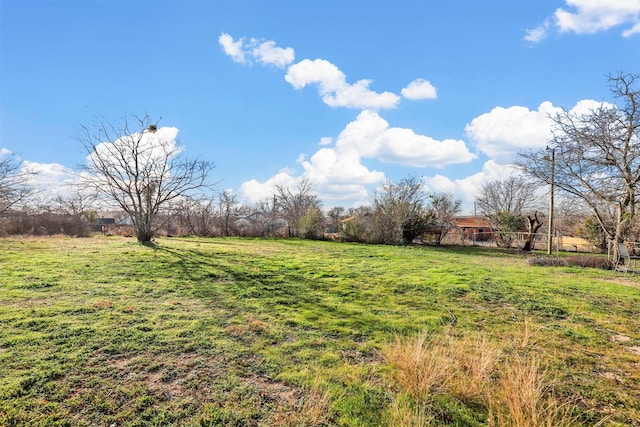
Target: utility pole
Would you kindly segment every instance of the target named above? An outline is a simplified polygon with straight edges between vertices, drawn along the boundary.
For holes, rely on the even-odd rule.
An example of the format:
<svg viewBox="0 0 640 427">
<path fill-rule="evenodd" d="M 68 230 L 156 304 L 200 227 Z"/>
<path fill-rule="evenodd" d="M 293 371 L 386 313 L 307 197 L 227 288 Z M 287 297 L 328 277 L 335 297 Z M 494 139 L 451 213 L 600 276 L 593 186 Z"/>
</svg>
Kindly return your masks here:
<svg viewBox="0 0 640 427">
<path fill-rule="evenodd" d="M 550 175 L 550 188 L 549 211 L 548 238 L 547 247 L 547 254 L 550 255 L 552 254 L 552 246 L 554 223 L 554 191 L 555 157 L 555 148 L 552 148 L 550 162 L 551 160 Z"/>
</svg>

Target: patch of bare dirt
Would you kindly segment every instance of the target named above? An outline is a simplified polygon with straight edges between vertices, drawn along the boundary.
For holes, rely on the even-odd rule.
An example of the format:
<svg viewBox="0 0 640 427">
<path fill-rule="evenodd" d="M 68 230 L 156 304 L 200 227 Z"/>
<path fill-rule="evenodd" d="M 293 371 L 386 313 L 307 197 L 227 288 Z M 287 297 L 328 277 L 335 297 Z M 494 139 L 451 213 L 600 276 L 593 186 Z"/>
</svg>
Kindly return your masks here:
<svg viewBox="0 0 640 427">
<path fill-rule="evenodd" d="M 148 354 L 131 357 L 122 357 L 110 360 L 109 364 L 113 367 L 126 383 L 143 383 L 145 388 L 152 392 L 162 395 L 167 398 L 178 398 L 193 395 L 194 391 L 188 385 L 191 381 L 203 378 L 209 378 L 217 376 L 222 364 L 214 359 L 194 353 L 185 353 L 181 355 L 160 357 Z"/>
<path fill-rule="evenodd" d="M 631 347 L 626 347 L 627 351 L 631 352 L 632 354 L 640 356 L 640 346 L 633 346 Z"/>
<path fill-rule="evenodd" d="M 615 277 L 617 278 L 606 279 L 607 282 L 613 283 L 625 286 L 640 288 L 640 283 L 638 280 L 634 280 L 631 278 L 619 277 Z"/>
<path fill-rule="evenodd" d="M 612 372 L 604 372 L 600 374 L 600 376 L 606 379 L 613 380 L 619 382 L 623 379 L 618 375 Z"/>
<path fill-rule="evenodd" d="M 262 399 L 274 401 L 280 404 L 287 402 L 291 402 L 299 399 L 302 394 L 300 390 L 291 387 L 284 384 L 265 375 L 253 375 L 253 376 L 245 378 L 243 380 L 257 389 Z"/>
<path fill-rule="evenodd" d="M 613 342 L 618 342 L 622 343 L 624 342 L 628 342 L 632 339 L 631 338 L 625 335 L 621 334 L 618 334 L 614 335 L 609 339 Z"/>
</svg>

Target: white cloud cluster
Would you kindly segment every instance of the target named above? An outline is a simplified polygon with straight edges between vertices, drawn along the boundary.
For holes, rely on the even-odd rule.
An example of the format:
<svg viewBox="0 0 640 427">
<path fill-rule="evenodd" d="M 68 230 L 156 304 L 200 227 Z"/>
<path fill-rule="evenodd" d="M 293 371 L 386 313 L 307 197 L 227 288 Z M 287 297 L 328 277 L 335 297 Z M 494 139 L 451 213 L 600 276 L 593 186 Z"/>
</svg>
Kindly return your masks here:
<svg viewBox="0 0 640 427">
<path fill-rule="evenodd" d="M 368 109 L 359 114 L 355 121 L 348 124 L 337 139 L 336 148 L 343 150 L 345 146 L 349 149 L 356 149 L 363 157 L 374 158 L 384 162 L 416 167 L 442 167 L 453 164 L 465 163 L 474 159 L 475 155 L 468 151 L 464 141 L 450 139 L 439 141 L 427 136 L 416 134 L 412 129 L 393 127 L 377 113 Z"/>
<path fill-rule="evenodd" d="M 490 157 L 504 161 L 510 161 L 519 149 L 544 147 L 551 137 L 549 116 L 554 115 L 561 110 L 548 102 L 543 102 L 536 111 L 520 106 L 513 106 L 508 108 L 496 107 L 489 112 L 474 118 L 465 128 L 466 134 L 475 143 L 478 150 Z"/>
<path fill-rule="evenodd" d="M 401 94 L 406 98 L 411 100 L 432 99 L 437 99 L 437 90 L 428 80 L 422 79 L 417 79 L 412 82 L 406 87 L 401 90 Z"/>
<path fill-rule="evenodd" d="M 572 32 L 578 34 L 591 34 L 621 26 L 625 26 L 621 36 L 627 37 L 640 33 L 640 0 L 566 0 L 566 6 L 575 10 L 571 11 L 561 8 L 557 9 L 554 14 L 541 25 L 533 29 L 528 30 L 525 39 L 531 42 L 536 43 L 540 41 L 554 28 L 561 32 Z"/>
<path fill-rule="evenodd" d="M 489 112 L 476 117 L 466 126 L 465 130 L 470 140 L 475 143 L 477 150 L 498 161 L 507 162 L 513 161 L 517 152 L 527 149 L 535 149 L 545 147 L 549 142 L 552 136 L 551 132 L 552 122 L 551 118 L 563 110 L 559 107 L 553 106 L 551 102 L 546 101 L 540 104 L 537 110 L 533 110 L 520 106 L 513 106 L 508 108 L 496 107 Z M 599 102 L 594 100 L 582 100 L 569 110 L 570 114 L 578 116 L 585 115 L 603 106 L 616 108 L 613 104 Z"/>
<path fill-rule="evenodd" d="M 28 161 L 24 161 L 22 166 L 23 170 L 32 172 L 33 174 L 29 176 L 30 184 L 40 187 L 50 188 L 59 185 L 75 183 L 78 176 L 74 171 L 58 163 L 41 163 Z"/>
<path fill-rule="evenodd" d="M 162 162 L 157 161 L 168 157 L 172 157 L 180 153 L 181 149 L 178 145 L 177 138 L 179 130 L 174 127 L 160 127 L 155 132 L 145 131 L 142 134 L 134 133 L 130 135 L 124 135 L 116 141 L 110 142 L 102 142 L 97 145 L 95 153 L 88 154 L 87 159 L 90 164 L 93 157 L 97 152 L 104 160 L 113 157 L 112 164 L 116 165 L 124 163 L 131 164 L 135 161 L 146 161 L 146 164 L 153 165 L 159 168 L 163 168 Z M 130 151 L 126 148 L 131 146 L 133 141 L 138 141 L 136 153 L 139 159 L 134 159 L 132 155 L 128 157 Z M 157 173 L 163 173 L 160 169 Z"/>
<path fill-rule="evenodd" d="M 410 129 L 391 127 L 376 111 L 366 110 L 359 114 L 355 120 L 347 124 L 336 139 L 335 146 L 326 145 L 326 139 L 321 140 L 325 145 L 308 159 L 302 157 L 298 160 L 304 170 L 302 176 L 311 180 L 323 200 L 338 200 L 338 195 L 345 200 L 358 200 L 365 204 L 368 186 L 378 184 L 386 180 L 383 172 L 368 169 L 363 163 L 363 159 L 368 158 L 390 163 L 420 168 L 429 166 L 436 167 L 469 162 L 477 156 L 469 152 L 464 142 L 460 140 L 449 140 L 439 141 L 424 135 L 419 135 Z M 291 171 L 283 172 L 261 184 L 255 181 L 246 182 L 241 189 L 242 195 L 253 202 L 270 195 L 275 182 L 295 182 Z"/>
<path fill-rule="evenodd" d="M 340 107 L 360 109 L 372 109 L 376 110 L 396 108 L 402 97 L 390 91 L 377 92 L 370 89 L 371 79 L 361 79 L 352 84 L 348 82 L 345 74 L 334 64 L 324 59 L 304 59 L 294 64 L 295 54 L 292 48 L 279 48 L 274 41 L 264 41 L 253 38 L 235 40 L 230 34 L 224 33 L 217 39 L 224 52 L 235 62 L 243 64 L 250 64 L 258 62 L 264 65 L 274 65 L 280 68 L 287 68 L 285 79 L 294 89 L 301 89 L 307 86 L 315 85 L 324 103 L 332 107 Z M 427 79 L 416 79 L 401 91 L 405 98 L 415 100 L 437 98 L 437 90 Z"/>
<path fill-rule="evenodd" d="M 297 90 L 311 84 L 317 85 L 320 94 L 324 103 L 333 107 L 345 107 L 363 109 L 386 109 L 395 108 L 400 100 L 399 96 L 390 92 L 377 93 L 369 89 L 371 80 L 360 80 L 353 84 L 348 84 L 344 73 L 336 66 L 330 62 L 322 59 L 309 60 L 305 59 L 289 67 L 285 79 Z"/>
<path fill-rule="evenodd" d="M 274 41 L 263 41 L 253 38 L 247 40 L 243 38 L 236 41 L 230 34 L 222 33 L 218 40 L 225 53 L 235 62 L 243 64 L 249 64 L 254 60 L 264 65 L 273 65 L 280 68 L 284 68 L 295 60 L 295 54 L 294 49 L 289 47 L 285 48 L 277 47 Z"/>
<path fill-rule="evenodd" d="M 285 79 L 295 90 L 315 85 L 323 102 L 328 106 L 352 108 L 363 110 L 354 121 L 348 124 L 336 139 L 325 137 L 320 140 L 320 149 L 308 159 L 304 155 L 297 158 L 304 171 L 297 178 L 291 170 L 284 170 L 263 182 L 253 179 L 242 184 L 240 194 L 253 203 L 269 196 L 277 185 L 294 185 L 300 178 L 308 178 L 313 182 L 322 199 L 334 201 L 348 200 L 366 203 L 367 195 L 367 186 L 379 184 L 386 178 L 383 172 L 368 169 L 362 162 L 365 158 L 414 167 L 443 167 L 447 165 L 472 161 L 476 156 L 468 151 L 464 141 L 449 139 L 440 141 L 424 135 L 419 135 L 410 129 L 392 127 L 375 111 L 396 108 L 402 97 L 389 91 L 377 92 L 370 89 L 372 80 L 365 78 L 349 84 L 346 76 L 335 64 L 323 59 L 304 59 L 294 64 L 293 48 L 279 49 L 273 41 L 235 40 L 229 34 L 223 33 L 218 40 L 224 52 L 236 62 L 249 65 L 255 61 L 287 68 Z M 437 99 L 437 90 L 427 79 L 415 79 L 400 91 L 407 100 Z"/>
<path fill-rule="evenodd" d="M 276 186 L 291 187 L 295 186 L 296 180 L 292 175 L 291 171 L 285 169 L 262 183 L 254 179 L 244 182 L 240 188 L 240 193 L 243 197 L 252 202 L 256 202 L 264 199 L 274 194 Z"/>
<path fill-rule="evenodd" d="M 294 186 L 302 177 L 311 180 L 320 198 L 329 205 L 347 201 L 357 204 L 367 204 L 368 190 L 386 180 L 384 172 L 370 169 L 365 163 L 370 160 L 418 169 L 432 167 L 439 168 L 472 162 L 481 154 L 487 157 L 481 172 L 462 179 L 452 180 L 441 175 L 424 178 L 424 182 L 432 191 L 453 193 L 464 200 L 473 200 L 478 189 L 487 181 L 505 177 L 515 173 L 510 164 L 519 151 L 544 147 L 551 138 L 551 117 L 562 110 L 545 101 L 533 110 L 523 106 L 498 107 L 471 120 L 464 129 L 477 154 L 470 151 L 465 141 L 457 139 L 437 140 L 429 136 L 418 134 L 411 129 L 391 126 L 377 111 L 396 107 L 401 98 L 392 92 L 377 93 L 370 90 L 371 80 L 361 80 L 349 85 L 344 73 L 335 65 L 323 59 L 304 59 L 288 67 L 284 78 L 296 90 L 311 85 L 316 85 L 324 103 L 333 107 L 358 108 L 362 110 L 354 120 L 347 124 L 336 138 L 324 137 L 319 142 L 320 148 L 310 156 L 300 155 L 296 161 L 303 168 L 300 174 L 286 168 L 263 182 L 252 180 L 245 182 L 240 189 L 240 195 L 252 203 L 272 195 L 276 185 Z M 401 90 L 402 97 L 409 100 L 437 99 L 437 90 L 427 79 L 416 79 Z M 219 41 L 226 53 L 238 62 L 247 62 L 248 57 L 257 57 L 256 53 L 243 44 L 223 35 Z M 578 103 L 571 111 L 580 114 L 600 106 L 596 101 L 585 100 Z M 581 6 L 580 11 L 592 10 L 585 0 L 569 0 L 569 4 Z M 532 38 L 540 39 L 553 22 L 549 19 L 539 33 L 531 33 Z M 259 45 L 272 50 L 276 49 L 275 42 L 263 42 Z"/>
<path fill-rule="evenodd" d="M 38 197 L 43 197 L 46 199 L 52 199 L 58 196 L 67 197 L 73 193 L 79 181 L 80 177 L 75 171 L 57 163 L 42 163 L 27 161 L 23 161 L 22 166 L 23 170 L 29 172 L 29 185 L 34 188 Z"/>
<path fill-rule="evenodd" d="M 436 193 L 448 193 L 465 202 L 463 208 L 467 212 L 472 212 L 473 206 L 473 201 L 481 188 L 485 183 L 505 178 L 509 176 L 517 175 L 519 171 L 509 164 L 502 164 L 492 159 L 485 162 L 481 170 L 477 173 L 461 179 L 451 179 L 445 176 L 439 174 L 429 177 L 423 177 L 423 182 L 427 190 Z"/>
</svg>

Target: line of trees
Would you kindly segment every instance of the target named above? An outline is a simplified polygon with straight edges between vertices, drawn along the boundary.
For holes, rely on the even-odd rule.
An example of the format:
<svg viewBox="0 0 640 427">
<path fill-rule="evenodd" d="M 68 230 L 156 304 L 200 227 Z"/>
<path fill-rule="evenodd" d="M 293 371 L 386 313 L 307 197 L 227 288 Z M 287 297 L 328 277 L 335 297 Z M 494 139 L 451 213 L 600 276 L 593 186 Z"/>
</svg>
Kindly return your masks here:
<svg viewBox="0 0 640 427">
<path fill-rule="evenodd" d="M 310 180 L 303 179 L 293 188 L 278 185 L 271 196 L 251 206 L 241 206 L 234 194 L 226 190 L 215 196 L 210 178 L 215 165 L 208 161 L 184 158 L 179 143 L 163 134 L 149 115 L 132 121 L 125 118 L 120 127 L 103 121 L 93 128 L 83 127 L 77 138 L 88 154 L 81 189 L 66 199 L 59 199 L 34 210 L 27 202 L 31 189 L 28 184 L 32 173 L 11 155 L 0 156 L 0 209 L 4 232 L 62 232 L 84 235 L 95 216 L 97 203 L 107 201 L 127 214 L 133 233 L 141 243 L 147 243 L 161 231 L 167 234 L 280 236 L 323 239 L 329 231 L 347 240 L 376 243 L 399 244 L 427 238 L 434 243 L 441 244 L 460 209 L 460 201 L 449 194 L 427 194 L 420 180 L 412 176 L 396 182 L 387 181 L 372 195 L 370 205 L 349 209 L 337 207 L 324 212 Z M 608 77 L 609 87 L 618 104 L 604 103 L 584 114 L 564 110 L 552 117 L 552 137 L 547 148 L 520 152 L 515 163 L 523 175 L 486 183 L 478 192 L 476 204 L 481 214 L 491 222 L 498 243 L 510 247 L 514 232 L 528 233 L 522 249 L 532 250 L 536 233 L 543 227 L 549 227 L 540 194 L 552 184 L 558 189 L 566 213 L 554 227 L 571 227 L 574 233 L 603 247 L 609 242 L 637 240 L 640 234 L 637 217 L 640 183 L 640 74 L 620 74 Z"/>
<path fill-rule="evenodd" d="M 554 185 L 566 198 L 587 208 L 590 213 L 589 220 L 598 227 L 605 240 L 617 243 L 633 238 L 638 224 L 638 202 L 640 198 L 640 84 L 640 74 L 629 74 L 608 75 L 609 88 L 617 104 L 603 103 L 586 113 L 580 113 L 564 110 L 552 117 L 552 136 L 547 149 L 530 150 L 519 154 L 517 164 L 527 177 L 539 184 Z M 554 164 L 550 165 L 549 150 L 554 152 Z"/>
</svg>

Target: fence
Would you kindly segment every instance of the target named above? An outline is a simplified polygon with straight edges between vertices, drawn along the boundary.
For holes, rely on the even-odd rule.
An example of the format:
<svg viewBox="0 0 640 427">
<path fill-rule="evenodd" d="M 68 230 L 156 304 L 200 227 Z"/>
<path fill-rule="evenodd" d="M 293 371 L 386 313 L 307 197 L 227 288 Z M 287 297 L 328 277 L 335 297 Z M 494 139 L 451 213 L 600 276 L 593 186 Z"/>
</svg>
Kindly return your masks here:
<svg viewBox="0 0 640 427">
<path fill-rule="evenodd" d="M 443 243 L 447 244 L 490 247 L 506 247 L 521 248 L 529 237 L 529 233 L 525 232 L 497 233 L 488 233 L 451 233 L 447 235 Z M 580 253 L 598 253 L 603 252 L 587 240 L 581 238 L 568 236 L 552 236 L 552 247 L 555 252 L 564 251 Z M 548 248 L 548 234 L 544 233 L 536 233 L 533 240 L 532 249 L 542 250 Z"/>
</svg>

